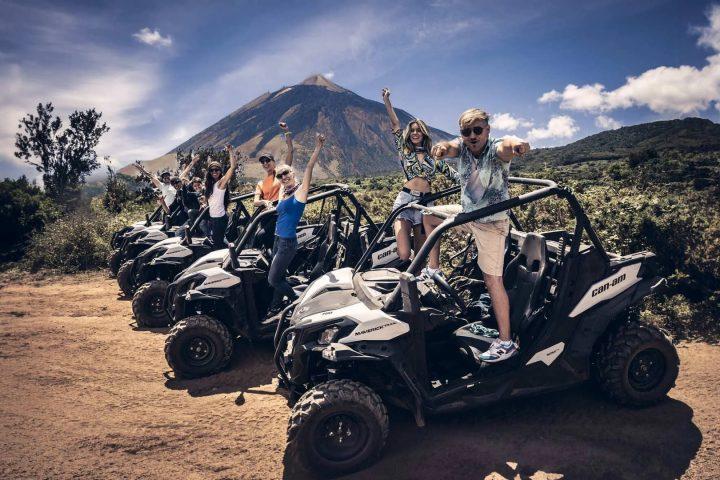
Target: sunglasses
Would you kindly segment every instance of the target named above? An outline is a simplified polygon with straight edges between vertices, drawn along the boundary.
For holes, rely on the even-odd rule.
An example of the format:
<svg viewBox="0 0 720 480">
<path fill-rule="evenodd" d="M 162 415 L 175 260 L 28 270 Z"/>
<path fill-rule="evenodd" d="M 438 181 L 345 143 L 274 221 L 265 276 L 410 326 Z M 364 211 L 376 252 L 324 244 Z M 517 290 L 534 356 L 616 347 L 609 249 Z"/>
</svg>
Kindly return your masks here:
<svg viewBox="0 0 720 480">
<path fill-rule="evenodd" d="M 262 164 L 264 164 L 269 163 L 273 161 L 275 161 L 264 157 L 258 161 Z"/>
<path fill-rule="evenodd" d="M 217 172 L 221 172 L 221 169 L 216 168 L 212 168 L 208 170 L 211 173 Z"/>
<path fill-rule="evenodd" d="M 471 135 L 471 133 L 473 133 L 477 135 L 481 135 L 485 129 L 487 127 L 476 127 L 478 126 L 471 128 L 467 128 L 461 129 L 461 135 L 467 137 Z"/>
<path fill-rule="evenodd" d="M 288 176 L 293 172 L 286 171 L 288 172 L 283 172 L 276 175 L 276 178 L 281 179 L 282 179 L 286 176 Z"/>
</svg>

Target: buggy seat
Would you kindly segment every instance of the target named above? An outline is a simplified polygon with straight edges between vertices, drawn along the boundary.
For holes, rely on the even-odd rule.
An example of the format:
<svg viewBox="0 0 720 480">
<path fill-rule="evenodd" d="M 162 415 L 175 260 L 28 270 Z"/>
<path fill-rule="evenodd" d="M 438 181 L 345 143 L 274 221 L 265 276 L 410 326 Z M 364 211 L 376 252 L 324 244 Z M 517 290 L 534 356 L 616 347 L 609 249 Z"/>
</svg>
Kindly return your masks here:
<svg viewBox="0 0 720 480">
<path fill-rule="evenodd" d="M 526 330 L 533 319 L 531 315 L 542 303 L 544 299 L 543 279 L 547 266 L 547 248 L 545 238 L 535 233 L 528 233 L 523 242 L 518 255 L 509 262 L 504 271 L 503 282 L 508 295 L 510 306 L 510 324 L 513 337 L 518 337 Z M 498 337 L 498 331 L 487 324 L 490 319 L 489 314 L 484 320 L 468 324 L 458 329 L 453 333 L 461 350 L 477 360 L 478 355 L 488 349 L 490 344 Z"/>
<path fill-rule="evenodd" d="M 316 255 L 317 261 L 307 276 L 297 275 L 290 276 L 287 280 L 292 286 L 305 285 L 321 276 L 328 271 L 335 264 L 335 258 L 338 247 L 338 239 L 336 221 L 332 218 L 329 223 L 325 239 L 316 249 L 312 254 Z"/>
</svg>

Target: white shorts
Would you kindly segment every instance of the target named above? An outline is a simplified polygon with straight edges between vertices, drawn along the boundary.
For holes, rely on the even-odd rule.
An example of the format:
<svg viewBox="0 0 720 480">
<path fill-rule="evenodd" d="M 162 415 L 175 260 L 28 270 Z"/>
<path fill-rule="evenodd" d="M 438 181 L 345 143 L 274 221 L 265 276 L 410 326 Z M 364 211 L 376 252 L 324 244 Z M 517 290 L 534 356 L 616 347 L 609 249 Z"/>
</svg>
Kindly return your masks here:
<svg viewBox="0 0 720 480">
<path fill-rule="evenodd" d="M 488 222 L 479 222 L 477 221 L 469 222 L 454 228 L 472 234 L 478 251 L 478 257 L 477 262 L 484 274 L 495 276 L 502 276 L 503 272 L 506 240 L 510 229 L 508 219 Z M 461 205 L 444 205 L 433 207 L 433 209 L 449 215 L 456 215 L 462 212 Z"/>
</svg>

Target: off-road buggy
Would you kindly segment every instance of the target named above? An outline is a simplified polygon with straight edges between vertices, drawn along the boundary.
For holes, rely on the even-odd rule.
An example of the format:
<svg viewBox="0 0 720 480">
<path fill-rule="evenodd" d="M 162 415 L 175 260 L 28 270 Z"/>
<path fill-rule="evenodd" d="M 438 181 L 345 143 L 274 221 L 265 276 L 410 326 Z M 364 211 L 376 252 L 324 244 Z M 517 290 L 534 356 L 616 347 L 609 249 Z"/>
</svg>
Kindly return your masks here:
<svg viewBox="0 0 720 480">
<path fill-rule="evenodd" d="M 621 404 L 641 406 L 661 401 L 677 379 L 679 360 L 673 344 L 659 329 L 637 321 L 637 306 L 643 299 L 664 286 L 666 280 L 656 275 L 654 253 L 642 252 L 622 256 L 606 252 L 573 193 L 549 180 L 510 178 L 511 182 L 540 188 L 474 212 L 448 216 L 431 208 L 408 205 L 443 218 L 404 273 L 392 268 L 355 272 L 348 268 L 329 273 L 334 287 L 318 295 L 300 297 L 288 319 L 278 325 L 275 362 L 293 408 L 288 427 L 288 453 L 303 465 L 327 474 L 351 471 L 368 464 L 380 455 L 389 432 L 386 402 L 412 411 L 419 427 L 424 425 L 426 414 L 445 412 L 565 388 L 593 377 L 608 396 Z M 566 201 L 576 221 L 572 231 L 524 232 L 515 217 L 508 241 L 504 281 L 511 305 L 511 331 L 520 348 L 517 355 L 497 364 L 483 363 L 479 356 L 498 335 L 492 311 L 480 303 L 485 286 L 476 267 L 459 265 L 449 277 L 417 278 L 432 246 L 452 227 L 548 197 Z M 472 262 L 473 245 L 465 248 L 464 258 Z M 317 281 L 307 291 L 326 288 Z"/>
<path fill-rule="evenodd" d="M 280 313 L 269 312 L 274 291 L 267 280 L 271 259 L 270 250 L 231 248 L 229 257 L 222 266 L 182 274 L 169 287 L 165 303 L 170 315 L 176 323 L 166 340 L 165 349 L 166 359 L 177 376 L 188 377 L 204 376 L 219 370 L 229 361 L 233 348 L 233 338 L 240 336 L 254 340 L 273 338 Z M 346 185 L 330 184 L 308 197 L 307 205 L 328 201 L 332 208 L 321 225 L 300 226 L 298 232 L 299 250 L 289 268 L 289 280 L 299 293 L 313 280 L 332 269 L 355 264 L 379 229 Z M 394 237 L 375 244 L 377 265 L 393 265 L 399 261 Z M 241 245 L 254 233 L 255 225 L 267 216 L 277 215 L 274 208 L 260 214 L 246 230 Z M 307 242 L 306 236 L 313 239 Z"/>
<path fill-rule="evenodd" d="M 124 235 L 132 231 L 138 231 L 146 227 L 148 227 L 154 224 L 158 225 L 162 225 L 162 207 L 158 207 L 150 214 L 145 214 L 145 220 L 133 223 L 122 228 L 113 233 L 110 243 L 111 248 L 118 249 L 122 241 Z"/>
<path fill-rule="evenodd" d="M 156 243 L 140 253 L 134 258 L 123 263 L 117 275 L 118 284 L 122 292 L 127 296 L 131 296 L 144 284 L 156 279 L 165 281 L 165 287 L 179 273 L 187 267 L 194 261 L 216 248 L 200 228 L 209 214 L 207 207 L 203 207 L 192 225 L 186 229 L 184 235 L 180 236 L 176 235 Z M 253 197 L 253 192 L 234 196 L 230 200 L 230 204 L 234 205 L 225 233 L 225 238 L 230 242 L 235 241 L 248 225 L 252 216 L 243 203 Z M 156 313 L 163 311 L 162 306 L 163 293 L 159 298 L 159 309 Z M 152 318 L 146 316 L 149 322 L 153 322 Z M 146 324 L 142 326 L 163 326 Z M 161 315 L 158 320 L 165 317 Z"/>
<path fill-rule="evenodd" d="M 117 275 L 120 268 L 125 261 L 135 258 L 142 251 L 158 242 L 174 236 L 179 226 L 187 220 L 187 215 L 179 203 L 170 214 L 165 214 L 156 210 L 152 216 L 146 214 L 146 220 L 142 225 L 134 224 L 132 228 L 127 230 L 123 233 L 116 232 L 111 241 L 115 249 L 110 255 L 108 259 L 109 268 L 112 275 Z M 162 219 L 159 223 L 156 219 Z"/>
</svg>

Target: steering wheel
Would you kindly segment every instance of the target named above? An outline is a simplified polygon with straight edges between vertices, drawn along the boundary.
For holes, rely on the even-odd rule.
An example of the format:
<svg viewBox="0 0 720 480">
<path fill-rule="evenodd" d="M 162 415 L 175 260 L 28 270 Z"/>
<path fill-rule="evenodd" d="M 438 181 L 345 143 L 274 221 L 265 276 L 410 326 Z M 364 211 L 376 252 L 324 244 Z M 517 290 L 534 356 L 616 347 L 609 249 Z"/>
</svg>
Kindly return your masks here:
<svg viewBox="0 0 720 480">
<path fill-rule="evenodd" d="M 436 285 L 437 285 L 439 289 L 451 297 L 459 308 L 462 315 L 465 315 L 467 311 L 467 306 L 464 301 L 448 283 L 446 279 L 442 276 L 441 276 L 439 272 L 435 272 L 431 278 Z"/>
</svg>

